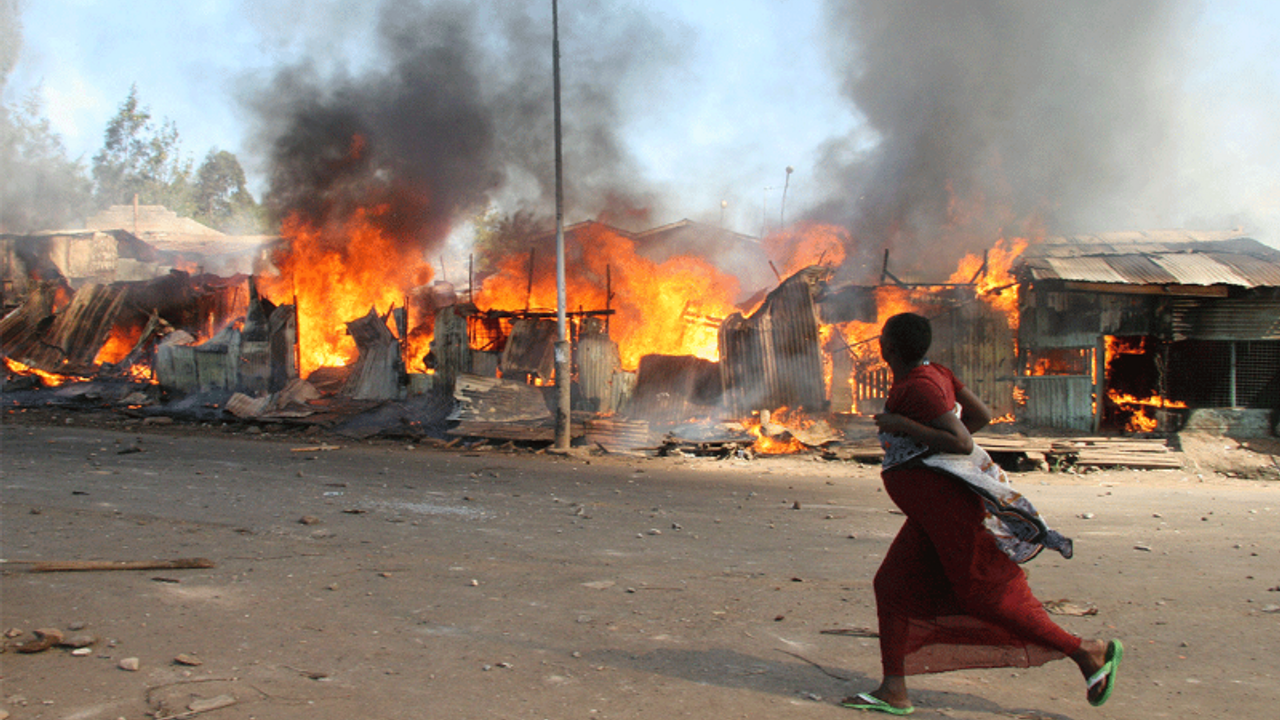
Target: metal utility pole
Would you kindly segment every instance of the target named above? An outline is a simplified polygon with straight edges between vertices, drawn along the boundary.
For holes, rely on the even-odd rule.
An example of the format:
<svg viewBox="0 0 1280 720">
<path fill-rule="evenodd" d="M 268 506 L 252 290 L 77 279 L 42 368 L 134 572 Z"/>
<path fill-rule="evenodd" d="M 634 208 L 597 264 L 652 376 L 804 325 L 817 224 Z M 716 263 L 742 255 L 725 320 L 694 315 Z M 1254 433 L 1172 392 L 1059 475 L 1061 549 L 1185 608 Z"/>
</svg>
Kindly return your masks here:
<svg viewBox="0 0 1280 720">
<path fill-rule="evenodd" d="M 794 170 L 792 166 L 786 166 L 786 178 L 784 184 L 783 192 L 781 202 L 779 229 L 785 229 L 785 208 L 787 192 L 789 185 L 789 179 Z"/>
<path fill-rule="evenodd" d="M 555 350 L 555 366 L 557 397 L 555 420 L 555 448 L 567 451 L 571 442 L 571 351 L 566 314 L 566 291 L 565 248 L 563 218 L 563 177 L 561 119 L 560 56 L 558 33 L 558 13 L 557 0 L 552 0 L 553 30 L 553 70 L 556 224 L 557 335 Z"/>
</svg>

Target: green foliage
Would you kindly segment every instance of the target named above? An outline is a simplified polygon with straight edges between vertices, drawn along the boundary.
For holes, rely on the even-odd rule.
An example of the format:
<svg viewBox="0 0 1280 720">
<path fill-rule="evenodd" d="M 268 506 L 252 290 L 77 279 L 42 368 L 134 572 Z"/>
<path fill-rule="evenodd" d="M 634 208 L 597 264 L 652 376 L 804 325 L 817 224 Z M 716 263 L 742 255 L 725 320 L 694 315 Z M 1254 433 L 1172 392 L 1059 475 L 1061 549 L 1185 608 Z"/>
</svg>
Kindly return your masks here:
<svg viewBox="0 0 1280 720">
<path fill-rule="evenodd" d="M 135 194 L 141 203 L 164 205 L 181 215 L 190 215 L 194 209 L 191 182 L 191 161 L 181 157 L 178 131 L 173 121 L 165 121 L 157 127 L 153 122 L 149 109 L 140 105 L 135 84 L 105 129 L 103 147 L 93 159 L 92 173 L 96 186 L 96 196 L 100 207 L 131 203 Z"/>
<path fill-rule="evenodd" d="M 0 106 L 0 176 L 5 179 L 0 185 L 0 231 L 21 233 L 70 227 L 81 221 L 91 205 L 91 188 L 82 163 L 69 159 L 60 136 L 54 132 L 46 116 L 38 94 L 32 91 L 18 107 Z"/>
<path fill-rule="evenodd" d="M 264 232 L 265 222 L 265 213 L 247 190 L 244 172 L 235 154 L 215 149 L 211 150 L 198 170 L 193 188 L 193 199 L 195 207 L 193 218 L 209 226 L 230 234 L 260 234 Z"/>
<path fill-rule="evenodd" d="M 135 85 L 106 127 L 103 148 L 92 158 L 92 182 L 83 161 L 68 159 L 65 146 L 44 113 L 38 92 L 31 92 L 18 107 L 0 105 L 0 211 L 0 232 L 20 233 L 76 227 L 95 209 L 115 204 L 130 204 L 135 193 L 142 204 L 163 205 L 181 216 L 191 217 L 229 234 L 265 234 L 267 225 L 265 212 L 246 189 L 244 172 L 234 154 L 212 149 L 198 171 L 193 173 L 191 160 L 182 157 L 177 128 L 170 120 L 155 126 L 148 109 L 141 107 Z"/>
<path fill-rule="evenodd" d="M 96 186 L 98 207 L 131 203 L 136 193 L 140 203 L 162 205 L 182 216 L 190 217 L 228 234 L 262 234 L 266 225 L 265 213 L 246 188 L 244 171 L 235 155 L 215 148 L 210 150 L 201 166 L 193 172 L 193 161 L 182 156 L 177 128 L 171 120 L 155 125 L 149 109 L 141 105 L 135 84 L 105 129 L 103 147 L 94 158 L 92 171 Z"/>
</svg>

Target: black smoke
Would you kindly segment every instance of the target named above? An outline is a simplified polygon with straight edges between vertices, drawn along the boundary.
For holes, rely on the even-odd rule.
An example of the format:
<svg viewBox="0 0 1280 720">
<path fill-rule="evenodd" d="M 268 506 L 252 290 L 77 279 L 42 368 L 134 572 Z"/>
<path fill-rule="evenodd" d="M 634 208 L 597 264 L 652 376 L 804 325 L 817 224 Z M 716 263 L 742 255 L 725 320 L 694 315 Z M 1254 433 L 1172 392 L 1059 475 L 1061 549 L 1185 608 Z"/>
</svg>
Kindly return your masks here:
<svg viewBox="0 0 1280 720">
<path fill-rule="evenodd" d="M 871 130 L 829 142 L 820 167 L 830 195 L 812 216 L 850 228 L 854 240 L 848 274 L 877 273 L 880 254 L 889 247 L 895 268 L 934 278 L 962 255 L 983 249 L 1002 236 L 1128 229 L 1136 222 L 1160 222 L 1158 209 L 1176 204 L 1164 191 L 1173 166 L 1171 136 L 1177 132 L 1170 103 L 1179 39 L 1187 36 L 1191 15 L 1184 2 L 1092 0 L 1062 3 L 992 0 L 969 2 L 829 0 L 828 12 L 833 58 L 843 77 L 842 92 Z"/>
<path fill-rule="evenodd" d="M 551 218 L 554 207 L 554 163 L 550 9 L 522 3 L 388 0 L 377 7 L 376 60 L 361 71 L 304 61 L 280 71 L 252 97 L 259 151 L 270 159 L 267 203 L 278 218 L 298 213 L 320 228 L 346 216 L 354 206 L 385 205 L 391 209 L 378 217 L 403 237 L 427 250 L 439 245 L 453 225 L 498 199 L 509 209 Z M 652 209 L 655 200 L 620 137 L 626 96 L 680 55 L 666 33 L 638 13 L 616 13 L 600 3 L 573 3 L 571 12 L 561 11 L 561 50 L 572 61 L 563 63 L 566 214 L 602 218 Z"/>
</svg>

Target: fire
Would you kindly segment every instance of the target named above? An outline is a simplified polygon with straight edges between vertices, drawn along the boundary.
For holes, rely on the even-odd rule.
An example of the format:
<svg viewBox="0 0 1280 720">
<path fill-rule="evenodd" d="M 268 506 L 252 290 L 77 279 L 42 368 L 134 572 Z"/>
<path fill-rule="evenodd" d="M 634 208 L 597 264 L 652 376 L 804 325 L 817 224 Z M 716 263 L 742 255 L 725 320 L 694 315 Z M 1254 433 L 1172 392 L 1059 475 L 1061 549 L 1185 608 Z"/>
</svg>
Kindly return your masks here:
<svg viewBox="0 0 1280 720">
<path fill-rule="evenodd" d="M 1002 237 L 984 256 L 969 254 L 960 261 L 956 271 L 948 278 L 948 283 L 974 284 L 976 295 L 1005 315 L 1012 330 L 1018 328 L 1018 307 L 1017 282 L 1011 271 L 1014 262 L 1025 250 L 1029 243 L 1025 238 L 1015 238 L 1007 243 Z"/>
<path fill-rule="evenodd" d="M 871 323 L 855 321 L 839 324 L 839 328 L 851 344 L 861 343 L 878 337 L 882 325 L 892 316 L 900 313 L 917 311 L 917 306 L 912 302 L 910 289 L 894 286 L 882 286 L 875 289 L 877 320 Z M 873 346 L 872 351 L 878 358 L 878 348 Z"/>
<path fill-rule="evenodd" d="M 380 227 L 378 222 L 390 212 L 389 204 L 359 209 L 333 227 L 317 227 L 298 213 L 291 214 L 282 224 L 282 234 L 287 242 L 272 258 L 281 275 L 263 277 L 263 292 L 278 303 L 297 302 L 300 370 L 304 376 L 320 367 L 342 366 L 354 361 L 357 354 L 354 340 L 346 334 L 346 323 L 367 314 L 371 307 L 382 313 L 395 306 L 403 306 L 411 290 L 427 283 L 432 277 L 432 269 L 410 243 L 394 237 Z M 419 358 L 425 353 L 416 353 L 409 356 Z"/>
<path fill-rule="evenodd" d="M 119 362 L 126 358 L 141 338 L 143 328 L 130 325 L 115 325 L 112 330 L 106 342 L 99 351 L 94 361 L 97 365 Z"/>
<path fill-rule="evenodd" d="M 776 269 L 783 277 L 787 277 L 809 266 L 816 265 L 839 266 L 844 260 L 849 239 L 847 230 L 834 226 L 809 223 L 798 223 L 766 236 L 763 243 L 767 254 L 774 263 Z"/>
<path fill-rule="evenodd" d="M 15 374 L 39 377 L 46 385 L 56 386 L 75 381 L 84 381 L 88 379 L 78 376 L 56 374 L 34 368 L 8 357 L 3 357 L 4 362 L 9 371 Z"/>
<path fill-rule="evenodd" d="M 736 310 L 732 302 L 738 291 L 738 281 L 697 256 L 676 256 L 658 264 L 637 254 L 633 240 L 602 225 L 594 224 L 580 227 L 566 237 L 567 254 L 566 293 L 571 309 L 613 309 L 609 322 L 609 334 L 618 344 L 623 368 L 636 369 L 643 354 L 691 355 L 710 360 L 718 360 L 718 328 L 721 320 Z M 486 309 L 553 309 L 557 301 L 554 273 L 536 270 L 530 284 L 527 255 L 511 255 L 501 259 L 497 273 L 486 279 L 476 297 L 477 304 Z"/>
<path fill-rule="evenodd" d="M 1153 432 L 1159 428 L 1159 420 L 1147 413 L 1157 409 L 1184 409 L 1188 407 L 1185 402 L 1168 400 L 1155 392 L 1142 398 L 1110 386 L 1107 392 L 1107 401 L 1128 413 L 1129 417 L 1124 428 L 1126 432 Z M 1109 379 L 1113 377 L 1113 364 L 1121 355 L 1145 355 L 1147 351 L 1145 338 L 1126 338 L 1107 336 L 1105 340 L 1105 360 L 1106 372 Z"/>
<path fill-rule="evenodd" d="M 1162 409 L 1184 409 L 1188 407 L 1186 403 L 1178 401 L 1170 401 L 1158 395 L 1145 398 L 1140 398 L 1113 390 L 1108 390 L 1108 400 L 1117 406 L 1131 413 L 1130 417 L 1124 428 L 1127 433 L 1155 432 L 1159 426 L 1159 419 L 1148 415 L 1149 410 Z"/>
<path fill-rule="evenodd" d="M 772 426 L 806 428 L 814 423 L 800 411 L 790 411 L 786 406 L 768 414 L 767 420 L 756 414 L 744 421 L 744 426 L 756 439 L 751 448 L 758 454 L 771 455 L 802 453 L 807 447 L 789 433 L 785 434 L 786 440 L 766 434 L 765 422 Z"/>
</svg>

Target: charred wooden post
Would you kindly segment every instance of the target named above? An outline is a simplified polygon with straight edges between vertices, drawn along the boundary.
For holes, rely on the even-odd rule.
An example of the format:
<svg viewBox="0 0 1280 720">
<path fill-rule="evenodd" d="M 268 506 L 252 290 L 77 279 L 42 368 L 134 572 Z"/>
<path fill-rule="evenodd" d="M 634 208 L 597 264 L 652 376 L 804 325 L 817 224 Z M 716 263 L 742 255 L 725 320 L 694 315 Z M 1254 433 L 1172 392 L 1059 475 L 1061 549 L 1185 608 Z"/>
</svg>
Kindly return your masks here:
<svg viewBox="0 0 1280 720">
<path fill-rule="evenodd" d="M 441 388 L 443 392 L 451 392 L 457 377 L 461 374 L 472 372 L 471 355 L 468 337 L 468 323 L 464 306 L 450 305 L 438 309 L 435 315 L 434 334 L 431 344 L 429 368 L 435 371 L 434 387 Z"/>
<path fill-rule="evenodd" d="M 347 323 L 348 332 L 355 340 L 360 355 L 353 367 L 341 393 L 356 399 L 379 400 L 394 399 L 399 397 L 403 369 L 399 361 L 399 342 L 387 326 L 386 318 L 379 316 L 374 308 L 367 315 L 357 320 Z"/>
<path fill-rule="evenodd" d="M 267 313 L 257 289 L 255 278 L 251 275 L 248 280 L 249 303 L 241 335 L 239 358 L 239 382 L 235 383 L 235 388 L 249 394 L 262 395 L 269 391 L 271 375 L 270 331 Z"/>
<path fill-rule="evenodd" d="M 270 364 L 270 383 L 269 388 L 271 392 L 279 392 L 299 376 L 296 305 L 282 305 L 277 307 L 271 313 L 268 319 L 268 337 Z"/>
</svg>

